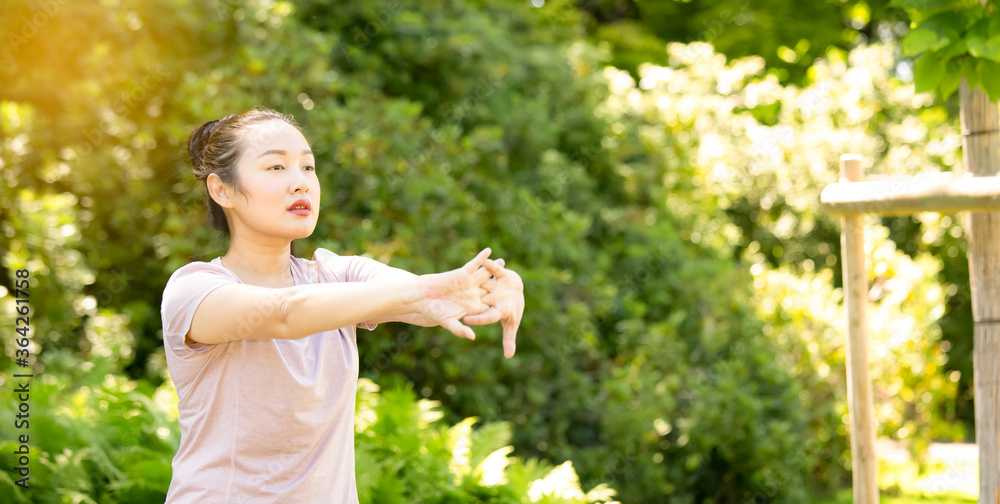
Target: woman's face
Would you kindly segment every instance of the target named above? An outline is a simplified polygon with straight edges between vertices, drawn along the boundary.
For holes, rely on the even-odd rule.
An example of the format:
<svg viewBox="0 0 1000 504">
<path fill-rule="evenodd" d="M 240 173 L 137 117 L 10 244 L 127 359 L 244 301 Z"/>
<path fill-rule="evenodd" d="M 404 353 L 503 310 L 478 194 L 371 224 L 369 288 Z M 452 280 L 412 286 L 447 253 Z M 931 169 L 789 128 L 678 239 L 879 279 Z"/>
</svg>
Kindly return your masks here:
<svg viewBox="0 0 1000 504">
<path fill-rule="evenodd" d="M 298 130 L 284 121 L 275 120 L 253 126 L 244 140 L 242 154 L 238 163 L 239 177 L 243 193 L 232 191 L 230 223 L 235 223 L 234 234 L 251 239 L 279 238 L 283 242 L 310 236 L 315 229 L 320 205 L 320 187 L 315 169 L 315 159 L 305 138 Z M 306 209 L 291 210 L 297 201 L 304 205 Z"/>
</svg>

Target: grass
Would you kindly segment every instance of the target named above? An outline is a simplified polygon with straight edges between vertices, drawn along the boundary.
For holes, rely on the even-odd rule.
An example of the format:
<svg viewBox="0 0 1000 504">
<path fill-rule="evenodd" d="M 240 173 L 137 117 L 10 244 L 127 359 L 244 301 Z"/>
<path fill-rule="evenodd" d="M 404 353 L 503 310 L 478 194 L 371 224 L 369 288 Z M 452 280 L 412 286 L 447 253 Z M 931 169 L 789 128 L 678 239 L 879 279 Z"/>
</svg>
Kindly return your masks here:
<svg viewBox="0 0 1000 504">
<path fill-rule="evenodd" d="M 880 497 L 880 504 L 909 504 L 913 503 L 944 504 L 976 504 L 976 499 L 970 499 L 964 496 L 951 494 L 917 495 L 912 495 L 908 494 L 896 496 L 885 495 L 888 493 L 883 491 Z M 831 498 L 813 501 L 813 504 L 849 504 L 853 502 L 852 489 L 845 489 L 838 493 L 835 497 Z"/>
<path fill-rule="evenodd" d="M 878 480 L 881 504 L 932 504 L 976 504 L 977 474 L 974 457 L 970 457 L 967 451 L 939 450 L 936 455 L 928 454 L 922 465 L 897 450 L 894 456 L 888 448 L 878 463 Z M 848 487 L 831 496 L 815 497 L 810 504 L 848 504 L 853 502 L 852 490 Z"/>
</svg>

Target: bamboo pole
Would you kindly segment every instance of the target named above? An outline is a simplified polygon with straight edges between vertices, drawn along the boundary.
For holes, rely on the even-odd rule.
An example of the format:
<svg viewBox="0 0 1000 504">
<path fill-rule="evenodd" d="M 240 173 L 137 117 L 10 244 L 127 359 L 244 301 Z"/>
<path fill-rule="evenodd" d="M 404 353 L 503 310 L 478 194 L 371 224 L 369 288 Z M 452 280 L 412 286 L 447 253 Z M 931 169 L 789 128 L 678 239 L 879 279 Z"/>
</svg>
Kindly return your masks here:
<svg viewBox="0 0 1000 504">
<path fill-rule="evenodd" d="M 863 215 L 851 214 L 842 218 L 842 257 L 843 279 L 848 328 L 846 347 L 849 415 L 850 419 L 853 487 L 853 502 L 857 504 L 877 504 L 879 500 L 879 490 L 877 484 L 877 462 L 875 454 L 874 411 L 872 385 L 869 372 L 866 309 L 868 297 L 868 285 L 864 249 Z M 860 155 L 841 155 L 841 178 L 850 181 L 859 181 L 863 179 Z"/>
<path fill-rule="evenodd" d="M 974 325 L 974 382 L 976 439 L 979 455 L 979 504 L 1000 503 L 1000 413 L 1000 306 L 1000 272 L 997 267 L 1000 259 L 1000 213 L 970 213 L 967 218 L 968 240 L 968 254 Z M 990 177 L 1000 174 L 1000 113 L 996 102 L 991 102 L 986 94 L 979 90 L 970 90 L 964 78 L 960 82 L 960 115 L 965 169 L 975 177 Z"/>
<path fill-rule="evenodd" d="M 967 177 L 957 178 L 950 174 L 940 177 L 928 177 L 922 176 L 876 181 L 830 183 L 821 193 L 821 203 L 824 210 L 831 215 L 857 213 L 874 213 L 884 215 L 908 215 L 921 212 L 955 213 L 961 211 L 1000 211 L 1000 177 Z"/>
</svg>

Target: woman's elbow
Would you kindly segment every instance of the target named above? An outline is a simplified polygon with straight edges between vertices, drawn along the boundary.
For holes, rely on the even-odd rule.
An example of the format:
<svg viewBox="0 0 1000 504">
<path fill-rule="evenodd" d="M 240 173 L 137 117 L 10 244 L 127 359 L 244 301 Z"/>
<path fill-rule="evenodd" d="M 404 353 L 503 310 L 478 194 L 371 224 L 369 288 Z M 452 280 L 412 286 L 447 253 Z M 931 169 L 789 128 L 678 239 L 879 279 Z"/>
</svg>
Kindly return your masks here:
<svg viewBox="0 0 1000 504">
<path fill-rule="evenodd" d="M 293 288 L 283 289 L 280 295 L 279 305 L 273 325 L 274 339 L 297 339 L 303 336 L 294 335 L 294 328 L 292 324 L 297 304 L 301 301 L 302 297 L 298 289 Z"/>
</svg>

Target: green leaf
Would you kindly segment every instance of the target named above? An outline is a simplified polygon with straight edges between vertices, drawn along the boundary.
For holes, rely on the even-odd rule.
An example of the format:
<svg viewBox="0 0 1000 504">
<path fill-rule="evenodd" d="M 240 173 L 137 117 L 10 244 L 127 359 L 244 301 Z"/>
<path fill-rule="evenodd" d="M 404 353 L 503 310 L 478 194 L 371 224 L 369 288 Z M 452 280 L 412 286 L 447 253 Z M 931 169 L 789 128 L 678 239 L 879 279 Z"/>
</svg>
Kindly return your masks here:
<svg viewBox="0 0 1000 504">
<path fill-rule="evenodd" d="M 967 39 L 975 37 L 978 38 L 987 39 L 992 35 L 989 30 L 990 28 L 990 19 L 984 18 L 980 18 L 969 28 L 966 37 Z"/>
<path fill-rule="evenodd" d="M 934 90 L 942 78 L 946 67 L 945 62 L 938 57 L 935 53 L 926 52 L 917 60 L 914 71 L 914 81 L 917 92 L 925 92 Z"/>
<path fill-rule="evenodd" d="M 969 57 L 961 59 L 961 75 L 966 78 L 967 84 L 970 88 L 975 88 L 980 82 L 976 65 L 977 59 Z"/>
<path fill-rule="evenodd" d="M 948 61 L 946 69 L 939 85 L 939 89 L 943 98 L 946 99 L 957 90 L 962 76 L 960 63 L 956 60 Z"/>
<path fill-rule="evenodd" d="M 993 11 L 995 12 L 991 13 L 987 19 L 987 33 L 990 37 L 1000 34 L 1000 12 Z"/>
<path fill-rule="evenodd" d="M 1000 34 L 992 36 L 987 41 L 986 39 L 983 57 L 990 60 L 1000 62 Z"/>
<path fill-rule="evenodd" d="M 968 53 L 967 41 L 963 39 L 951 43 L 946 47 L 938 52 L 939 57 L 944 60 L 950 60 L 954 58 Z"/>
<path fill-rule="evenodd" d="M 917 55 L 926 51 L 933 51 L 947 46 L 951 41 L 947 38 L 941 38 L 933 31 L 924 28 L 920 28 L 912 31 L 904 37 L 901 45 L 904 55 L 911 56 Z"/>
<path fill-rule="evenodd" d="M 987 60 L 980 60 L 977 65 L 981 87 L 989 96 L 992 101 L 997 101 L 1000 97 L 1000 63 Z"/>
<path fill-rule="evenodd" d="M 891 0 L 889 4 L 895 7 L 922 10 L 926 10 L 939 8 L 948 4 L 952 0 Z"/>
<path fill-rule="evenodd" d="M 969 54 L 977 58 L 983 58 L 985 53 L 987 52 L 986 42 L 983 38 L 976 36 L 972 36 L 966 39 Z"/>
<path fill-rule="evenodd" d="M 963 39 L 962 35 L 969 23 L 969 19 L 965 16 L 956 12 L 944 12 L 930 18 L 919 24 L 915 29 L 925 29 L 936 33 L 939 38 L 946 38 L 950 41 L 955 41 Z"/>
<path fill-rule="evenodd" d="M 510 423 L 500 422 L 491 422 L 472 432 L 470 441 L 471 443 L 469 454 L 469 463 L 472 468 L 476 467 L 488 456 L 497 450 L 509 444 L 512 436 L 512 429 Z"/>
<path fill-rule="evenodd" d="M 993 35 L 1000 34 L 1000 12 L 996 11 L 995 6 L 992 12 L 988 13 L 986 19 L 986 33 L 992 36 Z"/>
</svg>

